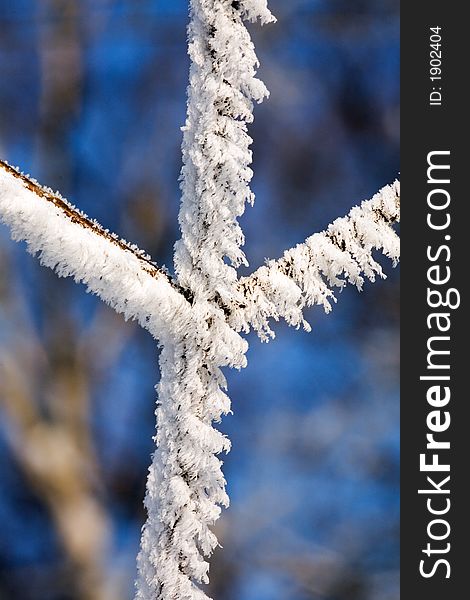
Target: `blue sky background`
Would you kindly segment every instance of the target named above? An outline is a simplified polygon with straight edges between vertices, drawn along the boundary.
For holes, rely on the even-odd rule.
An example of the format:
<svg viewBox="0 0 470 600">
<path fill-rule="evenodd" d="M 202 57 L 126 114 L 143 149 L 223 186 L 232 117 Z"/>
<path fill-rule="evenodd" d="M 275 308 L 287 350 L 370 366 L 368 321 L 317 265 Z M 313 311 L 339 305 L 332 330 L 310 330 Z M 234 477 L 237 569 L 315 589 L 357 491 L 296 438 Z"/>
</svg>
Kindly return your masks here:
<svg viewBox="0 0 470 600">
<path fill-rule="evenodd" d="M 232 503 L 216 527 L 223 548 L 213 556 L 211 594 L 218 600 L 396 600 L 398 596 L 399 437 L 398 374 L 398 271 L 383 263 L 389 280 L 366 286 L 362 294 L 347 288 L 328 317 L 319 309 L 308 311 L 312 334 L 276 325 L 277 340 L 263 345 L 250 335 L 249 367 L 241 373 L 227 372 L 234 413 L 220 425 L 234 443 L 224 467 Z M 186 42 L 187 4 L 181 0 L 0 0 L 0 155 L 64 195 L 104 225 L 147 250 L 159 262 L 171 268 L 172 246 L 178 235 L 180 149 L 188 69 Z M 271 92 L 271 98 L 256 109 L 252 127 L 256 204 L 242 217 L 251 269 L 319 230 L 399 175 L 399 29 L 397 0 L 271 0 L 279 23 L 265 27 L 250 26 L 261 63 L 259 73 Z M 109 520 L 110 542 L 102 569 L 120 582 L 115 600 L 131 599 L 140 527 L 144 518 L 142 499 L 152 443 L 158 350 L 152 340 L 132 324 L 124 324 L 72 282 L 55 278 L 10 240 L 3 226 L 0 232 L 0 365 L 17 364 L 43 420 L 51 419 L 48 392 L 64 361 L 86 381 L 88 408 L 82 424 L 92 437 L 100 503 Z M 21 438 L 4 405 L 0 402 L 0 523 L 0 599 L 82 600 L 77 572 L 69 563 L 44 497 L 31 483 L 14 444 Z M 97 359 L 79 360 L 83 339 L 96 339 Z"/>
</svg>

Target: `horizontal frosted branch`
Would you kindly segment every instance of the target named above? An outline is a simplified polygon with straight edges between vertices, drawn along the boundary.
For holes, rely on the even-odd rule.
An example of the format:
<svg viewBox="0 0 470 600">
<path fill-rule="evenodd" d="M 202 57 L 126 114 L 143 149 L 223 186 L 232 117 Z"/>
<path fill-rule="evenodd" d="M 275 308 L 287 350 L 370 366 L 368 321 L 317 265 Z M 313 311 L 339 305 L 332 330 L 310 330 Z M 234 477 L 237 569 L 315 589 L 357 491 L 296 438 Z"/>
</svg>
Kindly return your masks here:
<svg viewBox="0 0 470 600">
<path fill-rule="evenodd" d="M 89 292 L 94 293 L 127 319 L 135 319 L 155 337 L 160 339 L 185 330 L 190 319 L 191 306 L 184 294 L 165 271 L 156 266 L 143 252 L 104 229 L 69 203 L 58 194 L 40 186 L 36 181 L 22 174 L 4 162 L 0 161 L 0 221 L 10 227 L 12 238 L 18 241 L 25 240 L 30 253 L 38 254 L 42 264 L 55 270 L 59 276 L 70 276 L 86 285 Z"/>
<path fill-rule="evenodd" d="M 400 220 L 400 183 L 396 181 L 391 185 L 384 187 L 372 198 L 353 208 L 347 216 L 335 220 L 325 231 L 312 235 L 303 243 L 286 251 L 280 260 L 271 260 L 251 275 L 240 280 L 239 289 L 243 302 L 228 309 L 230 324 L 238 331 L 248 331 L 250 327 L 257 331 L 260 337 L 265 340 L 275 336 L 269 326 L 269 319 L 278 320 L 283 317 L 290 325 L 298 327 L 302 325 L 309 331 L 309 326 L 304 319 L 302 312 L 305 306 L 322 305 L 328 313 L 332 307 L 331 302 L 337 301 L 331 288 L 342 288 L 348 283 L 352 283 L 360 290 L 366 278 L 374 282 L 376 275 L 385 279 L 381 266 L 373 257 L 373 250 L 379 250 L 397 265 L 400 250 L 399 239 L 392 226 Z"/>
</svg>

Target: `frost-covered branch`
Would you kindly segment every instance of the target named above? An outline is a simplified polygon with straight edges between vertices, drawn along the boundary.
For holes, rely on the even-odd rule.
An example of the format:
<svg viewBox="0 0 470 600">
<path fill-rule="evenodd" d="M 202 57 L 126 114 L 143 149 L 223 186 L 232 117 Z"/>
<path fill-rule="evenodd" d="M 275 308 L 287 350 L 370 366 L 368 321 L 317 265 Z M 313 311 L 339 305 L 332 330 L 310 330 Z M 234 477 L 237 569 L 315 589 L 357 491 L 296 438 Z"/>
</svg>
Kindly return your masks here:
<svg viewBox="0 0 470 600">
<path fill-rule="evenodd" d="M 250 276 L 241 279 L 239 285 L 244 299 L 243 303 L 230 307 L 229 321 L 237 331 L 248 331 L 251 326 L 263 340 L 275 336 L 269 325 L 269 319 L 278 320 L 283 317 L 290 325 L 298 327 L 302 325 L 309 331 L 309 324 L 304 320 L 302 312 L 306 306 L 322 305 L 327 313 L 332 309 L 331 301 L 336 301 L 332 288 L 336 287 L 341 289 L 349 282 L 361 290 L 365 278 L 374 281 L 376 276 L 386 278 L 380 265 L 373 257 L 373 250 L 381 251 L 396 264 L 399 258 L 399 238 L 392 227 L 400 218 L 400 185 L 397 180 L 392 184 L 384 187 L 372 198 L 353 208 L 347 216 L 337 219 L 323 232 L 314 234 L 303 243 L 286 251 L 280 260 L 273 260 L 258 269 Z"/>
<path fill-rule="evenodd" d="M 241 247 L 245 240 L 237 220 L 244 212 L 246 202 L 253 203 L 254 197 L 249 186 L 253 173 L 250 167 L 252 154 L 249 148 L 252 142 L 247 132 L 247 124 L 253 121 L 253 103 L 262 101 L 268 94 L 266 87 L 255 75 L 258 63 L 253 44 L 242 19 L 259 20 L 263 23 L 275 20 L 267 8 L 266 0 L 191 0 L 191 18 L 188 30 L 191 63 L 187 121 L 184 128 L 183 153 L 183 167 L 181 175 L 182 201 L 179 218 L 183 238 L 176 244 L 175 267 L 181 284 L 203 298 L 213 298 L 215 294 L 230 303 L 236 293 L 237 267 L 247 262 Z"/>
<path fill-rule="evenodd" d="M 258 61 L 243 19 L 268 21 L 273 19 L 266 6 L 266 0 L 191 0 L 191 17 L 188 32 L 191 64 L 187 122 L 184 128 L 183 165 L 181 176 L 182 199 L 179 217 L 182 236 L 175 249 L 175 267 L 179 283 L 194 294 L 193 312 L 197 317 L 185 336 L 164 347 L 160 360 L 162 379 L 158 389 L 159 397 L 157 413 L 157 448 L 148 478 L 146 501 L 148 516 L 143 533 L 138 563 L 137 600 L 201 600 L 207 597 L 198 585 L 208 581 L 208 564 L 205 559 L 217 545 L 217 539 L 210 529 L 228 502 L 218 453 L 229 450 L 229 441 L 211 425 L 230 410 L 230 401 L 225 392 L 225 380 L 220 368 L 225 365 L 244 367 L 247 344 L 229 325 L 220 303 L 243 299 L 237 287 L 236 267 L 247 262 L 241 248 L 245 239 L 236 219 L 243 213 L 246 201 L 254 201 L 249 186 L 252 175 L 250 145 L 252 141 L 247 132 L 247 124 L 252 121 L 253 102 L 259 102 L 268 94 L 264 84 L 255 77 Z"/>
<path fill-rule="evenodd" d="M 59 276 L 71 276 L 84 283 L 89 291 L 96 294 L 127 319 L 135 319 L 159 339 L 185 329 L 190 315 L 190 304 L 182 291 L 164 270 L 160 269 L 141 251 L 103 228 L 50 189 L 42 187 L 34 180 L 0 160 L 0 221 L 9 226 L 13 239 L 26 241 L 29 252 L 39 255 L 42 264 L 55 270 Z"/>
</svg>

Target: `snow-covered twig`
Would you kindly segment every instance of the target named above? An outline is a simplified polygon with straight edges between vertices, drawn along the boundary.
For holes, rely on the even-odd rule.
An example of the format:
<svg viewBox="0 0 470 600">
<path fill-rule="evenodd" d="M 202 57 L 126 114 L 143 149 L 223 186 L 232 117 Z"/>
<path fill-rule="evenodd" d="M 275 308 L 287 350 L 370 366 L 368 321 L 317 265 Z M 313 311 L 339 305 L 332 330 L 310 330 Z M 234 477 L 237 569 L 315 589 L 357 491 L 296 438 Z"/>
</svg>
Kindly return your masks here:
<svg viewBox="0 0 470 600">
<path fill-rule="evenodd" d="M 264 341 L 275 336 L 269 325 L 269 320 L 283 318 L 292 326 L 310 328 L 302 313 L 305 306 L 322 305 L 327 313 L 332 309 L 331 301 L 336 301 L 332 288 L 336 287 L 341 289 L 349 282 L 361 290 L 365 278 L 374 281 L 376 275 L 385 278 L 381 265 L 373 258 L 373 251 L 378 250 L 393 261 L 394 267 L 398 261 L 400 252 L 399 238 L 392 226 L 400 219 L 400 185 L 397 180 L 392 184 L 384 187 L 372 198 L 353 208 L 347 216 L 337 219 L 323 232 L 314 234 L 303 243 L 286 251 L 279 260 L 272 260 L 249 276 L 240 279 L 239 286 L 244 299 L 242 303 L 229 308 L 229 321 L 236 331 L 248 331 L 251 326 Z"/>
<path fill-rule="evenodd" d="M 42 187 L 34 180 L 0 160 L 0 221 L 8 225 L 13 239 L 26 241 L 29 252 L 39 255 L 42 264 L 54 269 L 59 276 L 71 276 L 84 283 L 89 291 L 96 294 L 127 319 L 135 319 L 160 340 L 185 329 L 190 318 L 191 305 L 183 292 L 164 270 L 159 268 L 141 251 L 103 228 L 50 189 Z"/>
<path fill-rule="evenodd" d="M 228 324 L 222 304 L 239 298 L 236 267 L 247 262 L 241 248 L 245 239 L 237 220 L 253 197 L 249 186 L 252 175 L 250 145 L 252 141 L 247 132 L 247 124 L 253 120 L 253 102 L 259 102 L 268 94 L 265 85 L 255 77 L 258 63 L 244 19 L 268 21 L 273 19 L 264 0 L 191 0 L 191 17 L 188 32 L 191 63 L 187 121 L 184 128 L 183 165 L 181 176 L 182 199 L 179 217 L 182 236 L 175 249 L 175 268 L 179 283 L 194 293 L 193 312 L 199 316 L 184 338 L 177 339 L 163 350 L 160 361 L 162 378 L 159 388 L 157 447 L 147 484 L 146 504 L 148 517 L 143 533 L 138 563 L 137 600 L 201 600 L 207 597 L 197 584 L 208 582 L 208 564 L 203 557 L 209 556 L 218 543 L 210 529 L 228 502 L 218 453 L 229 450 L 230 442 L 211 425 L 230 410 L 230 401 L 224 392 L 225 380 L 219 368 L 227 364 L 244 367 L 247 344 Z"/>
</svg>

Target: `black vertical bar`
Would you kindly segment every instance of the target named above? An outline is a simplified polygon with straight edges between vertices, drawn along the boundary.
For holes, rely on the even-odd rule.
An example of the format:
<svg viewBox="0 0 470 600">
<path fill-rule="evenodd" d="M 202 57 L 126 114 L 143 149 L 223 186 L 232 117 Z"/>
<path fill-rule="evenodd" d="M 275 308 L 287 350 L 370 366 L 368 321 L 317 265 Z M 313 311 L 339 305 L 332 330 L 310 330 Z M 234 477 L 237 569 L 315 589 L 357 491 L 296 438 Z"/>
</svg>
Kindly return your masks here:
<svg viewBox="0 0 470 600">
<path fill-rule="evenodd" d="M 402 223 L 401 227 L 402 253 L 401 437 L 402 441 L 401 536 L 401 600 L 452 600 L 462 598 L 468 586 L 468 556 L 469 518 L 464 515 L 470 508 L 470 442 L 469 395 L 464 376 L 470 369 L 470 350 L 467 340 L 470 334 L 467 308 L 468 264 L 470 233 L 466 224 L 470 195 L 465 182 L 470 170 L 466 163 L 470 158 L 468 84 L 470 69 L 468 65 L 470 30 L 464 15 L 465 3 L 430 0 L 424 3 L 401 3 L 402 127 Z M 437 470 L 428 472 L 419 466 L 421 453 L 426 466 L 436 460 Z M 433 447 L 428 435 L 436 442 L 450 442 L 450 449 Z M 433 350 L 449 350 L 450 354 L 430 355 L 428 343 Z M 435 168 L 427 173 L 431 162 L 451 169 Z M 450 401 L 445 401 L 446 387 L 450 393 Z M 449 464 L 450 471 L 439 470 Z"/>
</svg>

